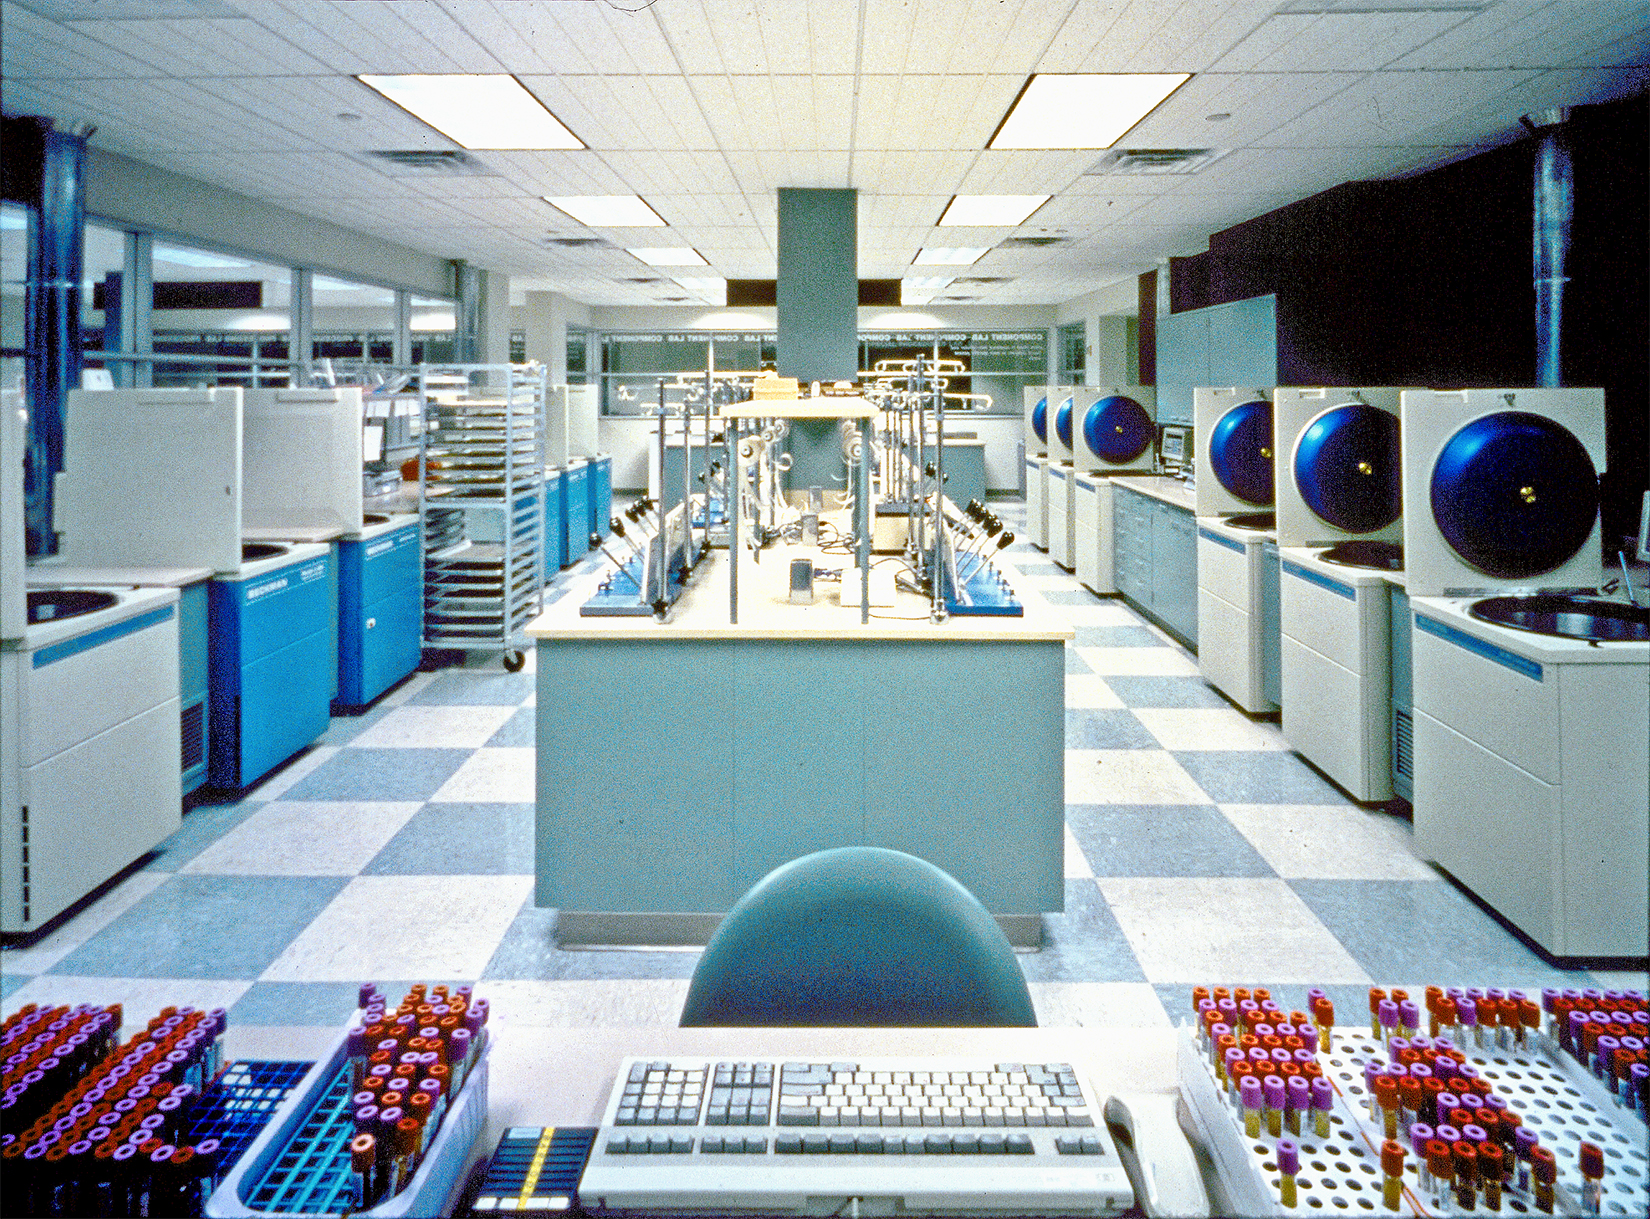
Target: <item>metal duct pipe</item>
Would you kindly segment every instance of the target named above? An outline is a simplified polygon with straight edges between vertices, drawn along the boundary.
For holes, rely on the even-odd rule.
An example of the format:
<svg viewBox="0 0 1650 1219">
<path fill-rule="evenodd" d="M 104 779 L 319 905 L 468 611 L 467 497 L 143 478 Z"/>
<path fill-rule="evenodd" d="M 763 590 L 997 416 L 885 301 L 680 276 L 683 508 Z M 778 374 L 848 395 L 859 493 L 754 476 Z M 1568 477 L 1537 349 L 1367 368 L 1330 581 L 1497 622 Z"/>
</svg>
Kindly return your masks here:
<svg viewBox="0 0 1650 1219">
<path fill-rule="evenodd" d="M 1536 334 L 1535 385 L 1555 388 L 1563 383 L 1561 346 L 1566 259 L 1570 248 L 1573 213 L 1573 166 L 1565 128 L 1569 110 L 1559 108 L 1524 116 L 1521 120 L 1538 138 L 1533 177 L 1533 264 Z"/>
<path fill-rule="evenodd" d="M 39 167 L 32 200 L 35 212 L 25 294 L 29 432 L 25 463 L 26 550 L 31 556 L 57 552 L 53 520 L 53 486 L 55 474 L 63 469 L 63 413 L 67 390 L 78 387 L 82 365 L 80 336 L 81 288 L 85 210 L 83 188 L 87 137 L 96 129 L 85 125 L 59 131 L 50 118 L 28 118 L 39 129 Z"/>
</svg>

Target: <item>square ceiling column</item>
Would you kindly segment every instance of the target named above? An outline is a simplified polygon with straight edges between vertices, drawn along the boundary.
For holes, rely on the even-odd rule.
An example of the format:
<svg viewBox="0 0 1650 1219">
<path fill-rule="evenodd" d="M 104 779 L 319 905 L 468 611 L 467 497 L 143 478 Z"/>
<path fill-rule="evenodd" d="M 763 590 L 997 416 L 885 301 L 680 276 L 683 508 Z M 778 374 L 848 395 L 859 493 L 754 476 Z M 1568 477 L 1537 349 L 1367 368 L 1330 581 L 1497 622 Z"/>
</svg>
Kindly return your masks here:
<svg viewBox="0 0 1650 1219">
<path fill-rule="evenodd" d="M 798 378 L 802 383 L 858 379 L 857 191 L 853 189 L 778 189 L 777 370 L 780 375 Z"/>
</svg>

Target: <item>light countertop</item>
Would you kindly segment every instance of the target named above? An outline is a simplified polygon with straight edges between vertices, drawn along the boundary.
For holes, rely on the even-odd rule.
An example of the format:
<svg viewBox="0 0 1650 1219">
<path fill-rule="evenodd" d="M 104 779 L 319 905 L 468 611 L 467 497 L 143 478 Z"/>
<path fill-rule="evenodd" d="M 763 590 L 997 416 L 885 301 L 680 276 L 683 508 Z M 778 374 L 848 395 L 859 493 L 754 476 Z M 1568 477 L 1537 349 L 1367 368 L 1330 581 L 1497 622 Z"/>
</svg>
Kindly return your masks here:
<svg viewBox="0 0 1650 1219">
<path fill-rule="evenodd" d="M 125 567 L 71 566 L 46 560 L 30 565 L 26 570 L 26 583 L 32 587 L 59 588 L 86 586 L 183 587 L 211 578 L 213 570 L 206 567 Z"/>
<path fill-rule="evenodd" d="M 1151 474 L 1131 475 L 1110 475 L 1114 485 L 1148 496 L 1177 508 L 1195 512 L 1196 504 L 1195 492 L 1183 481 L 1172 476 Z"/>
</svg>

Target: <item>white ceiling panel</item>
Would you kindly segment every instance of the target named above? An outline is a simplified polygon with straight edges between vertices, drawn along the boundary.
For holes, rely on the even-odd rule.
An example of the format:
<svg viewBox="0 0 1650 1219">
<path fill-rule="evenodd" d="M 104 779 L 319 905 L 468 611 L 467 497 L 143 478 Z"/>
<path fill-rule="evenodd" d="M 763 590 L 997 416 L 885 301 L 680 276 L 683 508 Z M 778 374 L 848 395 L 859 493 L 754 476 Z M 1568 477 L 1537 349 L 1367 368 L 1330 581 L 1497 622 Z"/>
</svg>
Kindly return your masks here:
<svg viewBox="0 0 1650 1219">
<path fill-rule="evenodd" d="M 1064 189 L 1093 163 L 1098 154 L 1092 150 L 1012 151 L 987 151 L 981 153 L 957 188 L 958 193 L 979 194 L 1036 194 L 1051 193 Z"/>
<path fill-rule="evenodd" d="M 560 33 L 546 45 L 545 56 L 560 70 L 572 70 L 562 52 L 588 61 L 583 71 L 630 73 L 673 73 L 678 71 L 678 63 L 651 10 L 625 0 L 622 6 L 588 3 L 541 3 L 519 5 L 512 0 L 496 0 L 496 8 L 534 10 L 551 15 Z"/>
<path fill-rule="evenodd" d="M 1252 34 L 1275 10 L 1278 0 L 1232 0 L 1219 4 L 1180 4 L 1162 12 L 1162 24 L 1127 54 L 1098 57 L 1086 70 L 1145 72 L 1182 71 L 1203 72 L 1230 49 Z"/>
<path fill-rule="evenodd" d="M 710 23 L 701 5 L 690 0 L 663 6 L 654 5 L 649 11 L 680 65 L 680 70 L 689 75 L 719 74 L 729 70 L 729 65 L 725 63 Z"/>
<path fill-rule="evenodd" d="M 1621 38 L 1650 30 L 1650 12 L 1640 0 L 1504 0 L 1452 28 L 1440 37 L 1389 66 L 1402 69 L 1436 67 L 1484 68 L 1555 67 L 1570 64 L 1579 56 L 1586 57 Z"/>
<path fill-rule="evenodd" d="M 1476 107 L 1530 80 L 1536 73 L 1499 71 L 1427 72 L 1386 72 L 1372 74 L 1255 142 L 1263 147 L 1385 146 L 1426 145 L 1421 133 L 1458 112 Z"/>
<path fill-rule="evenodd" d="M 1123 148 L 1228 148 L 1252 143 L 1359 81 L 1361 73 L 1210 73 L 1192 78 L 1116 143 Z M 1230 118 L 1211 123 L 1209 114 L 1228 114 Z"/>
<path fill-rule="evenodd" d="M 1441 12 L 1277 14 L 1209 67 L 1214 71 L 1286 71 L 1293 72 L 1374 70 L 1388 65 L 1461 23 L 1468 14 L 1458 11 Z"/>
<path fill-rule="evenodd" d="M 67 27 L 150 64 L 155 70 L 178 76 L 262 75 L 321 74 L 329 67 L 252 20 L 229 19 L 140 21 L 84 21 L 67 23 Z"/>
<path fill-rule="evenodd" d="M 147 61 L 125 53 L 116 46 L 67 25 L 51 22 L 18 5 L 9 3 L 0 4 L 0 20 L 4 36 L 0 40 L 0 68 L 7 80 L 36 77 L 126 77 L 154 75 L 157 69 Z"/>
<path fill-rule="evenodd" d="M 898 74 L 905 70 L 907 50 L 913 39 L 925 35 L 919 23 L 919 5 L 911 0 L 862 0 L 863 24 L 861 32 L 860 71 L 867 74 Z"/>
<path fill-rule="evenodd" d="M 528 192 L 537 195 L 568 196 L 573 195 L 627 193 L 630 189 L 621 177 L 608 168 L 599 157 L 583 152 L 533 151 L 489 151 L 470 154 Z"/>
</svg>

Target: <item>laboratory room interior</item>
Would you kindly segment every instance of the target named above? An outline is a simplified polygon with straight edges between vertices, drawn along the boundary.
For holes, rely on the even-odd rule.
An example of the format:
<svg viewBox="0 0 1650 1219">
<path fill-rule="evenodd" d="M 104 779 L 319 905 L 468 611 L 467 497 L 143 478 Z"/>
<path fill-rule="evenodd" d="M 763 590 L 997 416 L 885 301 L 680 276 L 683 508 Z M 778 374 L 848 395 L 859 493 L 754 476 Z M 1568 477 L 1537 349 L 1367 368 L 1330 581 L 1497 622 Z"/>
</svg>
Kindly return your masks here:
<svg viewBox="0 0 1650 1219">
<path fill-rule="evenodd" d="M 1650 10 L 1639 0 L 0 0 L 4 191 L 0 207 L 0 1211 L 22 1214 L 920 1213 L 924 1214 L 1650 1213 Z"/>
</svg>

